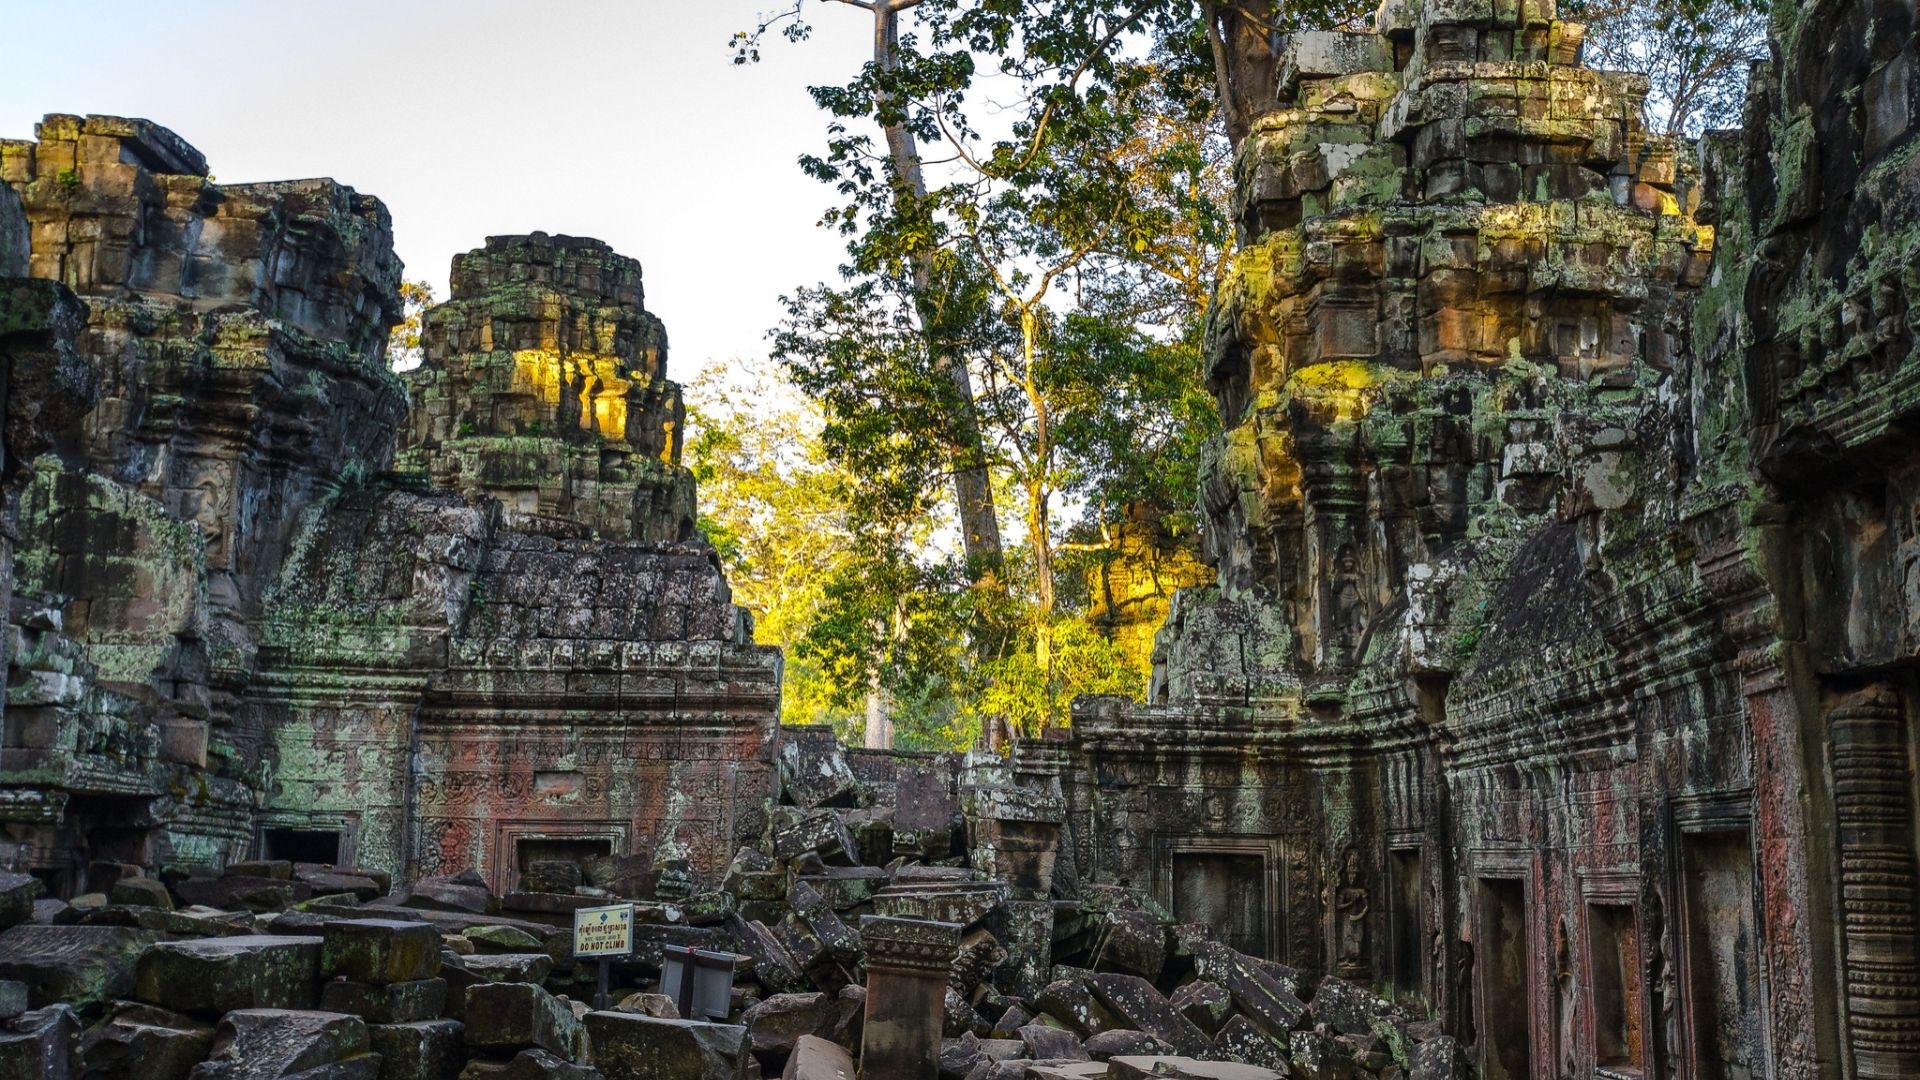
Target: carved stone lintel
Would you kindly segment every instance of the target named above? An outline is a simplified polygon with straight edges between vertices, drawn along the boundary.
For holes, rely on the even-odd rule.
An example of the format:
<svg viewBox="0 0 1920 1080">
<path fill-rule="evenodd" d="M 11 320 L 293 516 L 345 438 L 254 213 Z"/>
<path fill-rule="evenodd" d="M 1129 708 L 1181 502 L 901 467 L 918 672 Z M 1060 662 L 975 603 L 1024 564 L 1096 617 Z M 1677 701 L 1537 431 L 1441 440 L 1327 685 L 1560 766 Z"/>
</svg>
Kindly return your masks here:
<svg viewBox="0 0 1920 1080">
<path fill-rule="evenodd" d="M 870 972 L 880 968 L 893 973 L 939 978 L 944 986 L 951 964 L 957 952 L 962 928 L 960 924 L 890 916 L 866 916 L 861 922 L 861 935 L 866 952 L 865 963 Z"/>
</svg>

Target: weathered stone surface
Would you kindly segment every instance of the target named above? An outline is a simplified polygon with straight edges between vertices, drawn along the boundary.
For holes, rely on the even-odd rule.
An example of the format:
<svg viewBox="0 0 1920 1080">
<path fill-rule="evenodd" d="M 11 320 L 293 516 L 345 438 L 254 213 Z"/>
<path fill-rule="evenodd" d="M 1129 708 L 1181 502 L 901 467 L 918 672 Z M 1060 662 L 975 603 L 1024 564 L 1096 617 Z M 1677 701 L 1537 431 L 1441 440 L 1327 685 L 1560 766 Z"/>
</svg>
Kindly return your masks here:
<svg viewBox="0 0 1920 1080">
<path fill-rule="evenodd" d="M 794 1050 L 781 1074 L 781 1080 L 856 1080 L 857 1074 L 853 1059 L 846 1049 L 829 1040 L 811 1035 L 803 1035 L 797 1040 Z"/>
<path fill-rule="evenodd" d="M 115 882 L 109 895 L 111 902 L 120 905 L 157 908 L 171 910 L 174 905 L 171 895 L 164 883 L 154 879 L 141 877 L 128 877 Z"/>
<path fill-rule="evenodd" d="M 1105 969 L 1138 976 L 1151 981 L 1159 979 L 1167 960 L 1166 932 L 1158 921 L 1143 911 L 1124 909 L 1110 913 L 1107 920 L 1107 938 L 1101 954 L 1102 965 Z"/>
<path fill-rule="evenodd" d="M 31 875 L 6 872 L 0 872 L 0 930 L 25 922 L 32 916 L 34 902 L 45 892 L 42 883 Z"/>
<path fill-rule="evenodd" d="M 339 979 L 326 982 L 321 989 L 319 1003 L 323 1010 L 357 1015 L 371 1024 L 404 1024 L 432 1019 L 443 1015 L 448 995 L 448 984 L 444 979 L 434 978 L 407 982 L 374 985 Z"/>
<path fill-rule="evenodd" d="M 26 983 L 35 1008 L 62 1002 L 84 1009 L 133 992 L 136 961 L 158 935 L 150 932 L 110 926 L 48 926 L 25 923 L 0 933 L 0 977 Z"/>
<path fill-rule="evenodd" d="M 1472 1068 L 1455 1039 L 1448 1036 L 1438 1036 L 1420 1043 L 1412 1052 L 1408 1080 L 1462 1080 L 1474 1074 Z"/>
<path fill-rule="evenodd" d="M 600 1080 L 602 1074 L 596 1069 L 571 1062 L 540 1049 L 522 1050 L 508 1061 L 473 1060 L 458 1075 L 461 1080 Z"/>
<path fill-rule="evenodd" d="M 460 1072 L 465 1059 L 461 1023 L 455 1020 L 439 1019 L 418 1022 L 368 1025 L 369 1050 L 381 1057 L 380 1080 L 453 1080 Z"/>
<path fill-rule="evenodd" d="M 25 1013 L 16 1018 L 0 1023 L 0 1077 L 27 1079 L 65 1080 L 72 1076 L 79 1032 L 78 1019 L 73 1009 L 66 1005 L 53 1005 Z"/>
<path fill-rule="evenodd" d="M 589 1012 L 585 1019 L 595 1067 L 607 1076 L 647 1080 L 744 1080 L 750 1058 L 747 1029 L 741 1026 L 656 1018 L 621 1012 Z"/>
<path fill-rule="evenodd" d="M 1206 1052 L 1211 1043 L 1200 1029 L 1180 1015 L 1150 983 L 1136 976 L 1112 973 L 1097 975 L 1087 981 L 1090 992 L 1125 1027 L 1147 1033 L 1173 1047 L 1179 1054 L 1196 1055 Z"/>
<path fill-rule="evenodd" d="M 29 989 L 26 983 L 16 980 L 0 980 L 0 1021 L 14 1019 L 27 1011 L 31 1006 Z"/>
<path fill-rule="evenodd" d="M 190 1072 L 190 1080 L 274 1080 L 299 1076 L 313 1069 L 320 1075 L 343 1080 L 377 1080 L 381 1059 L 368 1052 L 369 1039 L 367 1027 L 359 1018 L 317 1011 L 269 1009 L 248 1009 L 231 1012 L 220 1020 L 209 1058 Z"/>
<path fill-rule="evenodd" d="M 1107 1030 L 1123 1026 L 1109 1009 L 1093 995 L 1085 982 L 1079 979 L 1061 979 L 1048 984 L 1035 999 L 1036 1008 L 1060 1021 L 1082 1038 L 1089 1038 Z"/>
<path fill-rule="evenodd" d="M 526 983 L 483 983 L 467 988 L 463 1004 L 464 1038 L 471 1049 L 493 1053 L 539 1047 L 571 1060 L 580 1054 L 581 1027 L 571 1011 L 542 987 Z"/>
<path fill-rule="evenodd" d="M 552 958 L 544 953 L 504 953 L 476 954 L 461 959 L 460 967 L 485 982 L 508 982 L 543 983 L 554 967 Z"/>
<path fill-rule="evenodd" d="M 152 1003 L 187 1012 L 215 1017 L 239 1009 L 303 1009 L 313 1006 L 318 987 L 322 938 L 305 936 L 247 935 L 155 944 L 140 956 L 135 982 L 135 996 Z"/>
<path fill-rule="evenodd" d="M 1230 994 L 1217 984 L 1201 980 L 1195 980 L 1176 989 L 1169 997 L 1169 1003 L 1184 1017 L 1210 1036 L 1218 1032 L 1234 1009 Z"/>
<path fill-rule="evenodd" d="M 748 1029 L 750 1049 L 763 1059 L 782 1059 L 791 1052 L 802 1035 L 812 1035 L 829 1039 L 832 1035 L 836 1016 L 835 999 L 824 993 L 773 994 L 741 1014 L 741 1023 Z"/>
<path fill-rule="evenodd" d="M 1088 1060 L 1088 1055 L 1081 1041 L 1069 1032 L 1061 1029 L 1038 1024 L 1028 1024 L 1018 1028 L 1017 1035 L 1024 1045 L 1026 1057 L 1038 1060 Z"/>
<path fill-rule="evenodd" d="M 79 1075 L 98 1080 L 183 1080 L 194 1065 L 209 1057 L 214 1037 L 214 1025 L 163 1008 L 121 1001 L 107 1015 L 86 1029 L 79 1042 Z"/>
<path fill-rule="evenodd" d="M 434 925 L 381 919 L 330 920 L 323 927 L 320 972 L 326 978 L 339 978 L 378 985 L 428 979 L 436 975 L 440 966 L 440 935 Z"/>
<path fill-rule="evenodd" d="M 1244 1016 L 1236 1015 L 1227 1020 L 1219 1028 L 1214 1040 L 1215 1047 L 1220 1054 L 1233 1060 L 1277 1070 L 1285 1074 L 1291 1067 L 1286 1044 L 1267 1035 Z"/>
<path fill-rule="evenodd" d="M 1128 1028 L 1113 1028 L 1088 1037 L 1083 1046 L 1093 1060 L 1106 1061 L 1116 1057 L 1161 1054 L 1172 1050 L 1169 1045 L 1147 1033 Z"/>
</svg>

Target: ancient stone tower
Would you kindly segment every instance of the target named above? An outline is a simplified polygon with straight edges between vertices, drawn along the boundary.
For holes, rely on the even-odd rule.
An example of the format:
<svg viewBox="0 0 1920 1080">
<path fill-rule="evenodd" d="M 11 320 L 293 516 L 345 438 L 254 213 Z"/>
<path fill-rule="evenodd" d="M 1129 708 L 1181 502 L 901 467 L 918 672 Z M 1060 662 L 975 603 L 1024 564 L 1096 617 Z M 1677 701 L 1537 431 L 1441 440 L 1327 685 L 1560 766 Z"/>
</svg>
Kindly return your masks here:
<svg viewBox="0 0 1920 1080">
<path fill-rule="evenodd" d="M 1177 916 L 1228 928 L 1241 947 L 1308 970 L 1372 982 L 1444 1017 L 1491 1077 L 1604 1076 L 1906 1076 L 1920 1070 L 1920 967 L 1916 967 L 1914 591 L 1913 394 L 1916 209 L 1912 12 L 1907 6 L 1836 1 L 1778 6 L 1777 65 L 1759 68 L 1747 135 L 1714 135 L 1696 149 L 1648 136 L 1640 122 L 1643 81 L 1580 66 L 1581 27 L 1557 20 L 1552 2 L 1387 2 L 1374 33 L 1294 34 L 1279 62 L 1279 98 L 1241 146 L 1236 173 L 1242 246 L 1211 315 L 1209 380 L 1224 419 L 1199 494 L 1219 587 L 1182 593 L 1159 639 L 1152 703 L 1082 700 L 1070 753 L 1028 751 L 1028 766 L 1061 780 L 1080 875 L 1154 890 Z"/>
<path fill-rule="evenodd" d="M 157 124 L 112 117 L 48 116 L 33 140 L 0 144 L 0 252 L 7 415 L 3 479 L 10 507 L 8 688 L 0 763 L 0 845 L 8 865 L 38 873 L 57 896 L 86 891 L 91 863 L 209 869 L 251 855 L 362 865 L 406 876 L 476 868 L 505 890 L 528 857 L 600 858 L 612 873 L 645 880 L 657 857 L 715 876 L 741 837 L 763 831 L 778 691 L 778 655 L 757 648 L 693 519 L 691 478 L 679 465 L 680 392 L 665 376 L 665 332 L 642 305 L 639 265 L 592 239 L 502 236 L 455 261 L 452 300 L 430 312 L 427 361 L 403 383 L 383 358 L 401 279 L 384 206 L 330 180 L 215 185 L 199 152 Z"/>
</svg>

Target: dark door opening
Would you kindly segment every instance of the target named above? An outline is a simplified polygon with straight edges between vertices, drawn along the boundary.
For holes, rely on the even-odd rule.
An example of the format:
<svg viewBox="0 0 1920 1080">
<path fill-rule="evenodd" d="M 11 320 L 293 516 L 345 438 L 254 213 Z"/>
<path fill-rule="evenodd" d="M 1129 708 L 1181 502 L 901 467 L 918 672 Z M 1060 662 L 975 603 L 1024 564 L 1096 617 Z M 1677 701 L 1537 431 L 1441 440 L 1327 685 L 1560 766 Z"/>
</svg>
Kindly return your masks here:
<svg viewBox="0 0 1920 1080">
<path fill-rule="evenodd" d="M 1531 1038 L 1530 1011 L 1533 998 L 1529 991 L 1530 956 L 1524 881 L 1513 879 L 1481 879 L 1479 887 L 1476 950 L 1481 960 L 1481 977 L 1478 1033 L 1485 1080 L 1527 1080 L 1531 1075 Z"/>
<path fill-rule="evenodd" d="M 583 877 L 590 862 L 610 856 L 613 851 L 613 840 L 605 837 L 534 837 L 519 839 L 516 844 L 515 874 L 523 875 L 537 862 L 567 862 L 581 868 Z"/>
<path fill-rule="evenodd" d="M 336 864 L 340 858 L 341 835 L 340 830 L 269 828 L 262 832 L 262 857 L 267 859 L 286 860 L 299 863 Z"/>
<path fill-rule="evenodd" d="M 1645 1033 L 1642 1019 L 1638 927 L 1635 909 L 1628 905 L 1594 903 L 1588 907 L 1589 961 L 1591 974 L 1596 1065 L 1634 1070 L 1644 1067 Z"/>
<path fill-rule="evenodd" d="M 1753 877 L 1748 835 L 1744 830 L 1687 834 L 1682 844 L 1688 944 L 1688 1000 L 1693 1003 L 1691 1033 L 1694 1080 L 1749 1080 L 1762 1075 L 1758 940 L 1753 897 Z"/>
<path fill-rule="evenodd" d="M 1404 849 L 1391 852 L 1392 928 L 1392 969 L 1397 995 L 1403 1000 L 1423 997 L 1425 993 L 1424 944 L 1426 932 L 1422 909 L 1422 852 L 1418 849 Z"/>
<path fill-rule="evenodd" d="M 1261 854 L 1218 852 L 1176 852 L 1172 858 L 1172 908 L 1178 920 L 1210 926 L 1221 941 L 1247 955 L 1269 959 L 1267 933 L 1268 911 L 1266 859 Z"/>
</svg>

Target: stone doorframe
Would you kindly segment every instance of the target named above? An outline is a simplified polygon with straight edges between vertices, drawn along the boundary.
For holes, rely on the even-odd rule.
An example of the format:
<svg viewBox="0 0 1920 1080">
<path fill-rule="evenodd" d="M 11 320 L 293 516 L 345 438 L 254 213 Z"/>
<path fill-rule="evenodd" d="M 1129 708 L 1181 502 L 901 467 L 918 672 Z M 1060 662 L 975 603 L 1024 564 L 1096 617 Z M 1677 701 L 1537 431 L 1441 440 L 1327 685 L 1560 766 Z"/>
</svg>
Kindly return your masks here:
<svg viewBox="0 0 1920 1080">
<path fill-rule="evenodd" d="M 1619 1075 L 1654 1076 L 1656 1069 L 1655 1041 L 1659 1038 L 1647 971 L 1650 947 L 1646 937 L 1646 918 L 1642 910 L 1640 873 L 1631 869 L 1592 869 L 1576 866 L 1575 874 L 1579 884 L 1579 902 L 1576 913 L 1576 942 L 1569 942 L 1570 962 L 1576 967 L 1580 1016 L 1576 1052 L 1582 1067 L 1603 1078 Z M 1637 1014 L 1643 1035 L 1642 1058 L 1635 1073 L 1602 1067 L 1598 1061 L 1598 1011 L 1596 998 L 1591 908 L 1597 905 L 1630 908 L 1635 936 L 1638 991 L 1623 1007 Z"/>
<path fill-rule="evenodd" d="M 1754 960 L 1757 970 L 1756 1005 L 1760 1012 L 1758 1023 L 1762 1072 L 1755 1075 L 1775 1076 L 1770 1021 L 1772 987 L 1768 959 L 1767 929 L 1761 900 L 1762 864 L 1755 846 L 1751 790 L 1678 797 L 1670 802 L 1670 893 L 1672 900 L 1664 931 L 1676 971 L 1677 1046 L 1668 1047 L 1665 1076 L 1678 1080 L 1694 1080 L 1697 1039 L 1693 989 L 1696 985 L 1692 954 L 1693 929 L 1689 926 L 1691 903 L 1685 863 L 1687 837 L 1712 834 L 1742 833 L 1746 838 L 1751 876 L 1749 901 L 1755 925 Z"/>
<path fill-rule="evenodd" d="M 269 830 L 334 831 L 339 835 L 338 850 L 335 865 L 346 867 L 356 866 L 358 855 L 360 814 L 352 812 L 311 812 L 279 810 L 262 812 L 255 821 L 251 841 L 251 848 L 257 858 L 265 855 L 265 836 Z"/>
<path fill-rule="evenodd" d="M 1201 854 L 1253 855 L 1262 858 L 1264 891 L 1263 906 L 1267 931 L 1268 959 L 1299 967 L 1297 959 L 1291 956 L 1286 930 L 1282 871 L 1286 864 L 1286 845 L 1279 837 L 1258 835 L 1178 834 L 1155 833 L 1153 842 L 1154 897 L 1169 913 L 1173 912 L 1173 865 L 1177 855 Z"/>
<path fill-rule="evenodd" d="M 488 873 L 489 883 L 496 895 L 505 895 L 519 879 L 518 842 L 529 839 L 582 840 L 608 840 L 610 855 L 617 857 L 628 853 L 629 824 L 617 821 L 595 821 L 573 822 L 538 819 L 511 819 L 496 821 L 493 840 L 493 857 Z"/>
<path fill-rule="evenodd" d="M 1549 996 L 1541 991 L 1550 983 L 1542 969 L 1547 960 L 1538 945 L 1543 939 L 1538 926 L 1539 915 L 1534 852 L 1523 848 L 1474 848 L 1468 852 L 1470 872 L 1464 880 L 1467 918 L 1473 953 L 1472 990 L 1476 1038 L 1471 1057 L 1483 1076 L 1486 1072 L 1486 1055 L 1489 1048 L 1487 1003 L 1491 1000 L 1489 950 L 1491 944 L 1482 939 L 1487 915 L 1482 906 L 1483 881 L 1511 882 L 1520 885 L 1523 907 L 1525 972 L 1527 1011 L 1527 1036 L 1531 1073 L 1539 1076 L 1543 1063 L 1550 1062 L 1553 1041 Z"/>
</svg>

